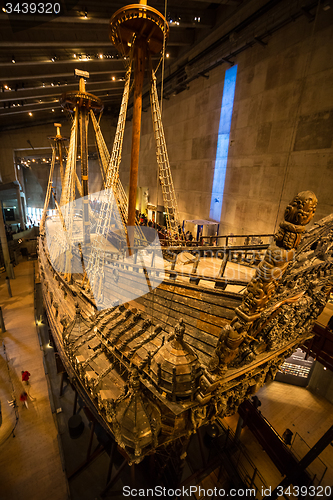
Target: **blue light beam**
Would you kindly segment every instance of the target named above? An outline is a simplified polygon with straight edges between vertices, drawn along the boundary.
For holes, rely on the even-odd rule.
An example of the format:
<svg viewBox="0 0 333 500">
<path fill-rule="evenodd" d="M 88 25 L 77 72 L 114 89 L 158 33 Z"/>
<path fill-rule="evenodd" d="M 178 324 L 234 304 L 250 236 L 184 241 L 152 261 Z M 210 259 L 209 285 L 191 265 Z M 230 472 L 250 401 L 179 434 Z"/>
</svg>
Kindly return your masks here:
<svg viewBox="0 0 333 500">
<path fill-rule="evenodd" d="M 210 211 L 210 218 L 219 222 L 221 217 L 222 206 L 226 173 L 228 154 L 232 114 L 234 100 L 237 71 L 237 65 L 236 65 L 225 71 L 225 76 L 219 127 L 214 173 L 214 176 L 212 189 Z"/>
</svg>

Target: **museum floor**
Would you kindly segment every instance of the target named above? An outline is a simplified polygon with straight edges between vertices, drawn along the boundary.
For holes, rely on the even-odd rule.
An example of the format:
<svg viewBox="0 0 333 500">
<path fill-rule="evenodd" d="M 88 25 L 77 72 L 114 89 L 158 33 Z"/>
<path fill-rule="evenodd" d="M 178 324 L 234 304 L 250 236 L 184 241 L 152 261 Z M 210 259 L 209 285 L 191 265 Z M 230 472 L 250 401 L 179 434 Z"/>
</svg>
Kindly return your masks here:
<svg viewBox="0 0 333 500">
<path fill-rule="evenodd" d="M 9 298 L 4 273 L 0 278 L 0 296 L 3 315 L 7 331 L 0 335 L 0 398 L 2 413 L 2 424 L 0 428 L 0 500 L 67 500 L 100 500 L 99 492 L 104 489 L 109 461 L 104 451 L 86 468 L 68 481 L 66 475 L 71 474 L 85 458 L 90 434 L 87 421 L 81 438 L 73 440 L 69 437 L 67 421 L 73 410 L 74 393 L 65 382 L 63 396 L 59 396 L 60 376 L 55 370 L 53 349 L 43 342 L 43 335 L 37 336 L 34 312 L 34 261 L 27 261 L 19 264 L 15 269 L 16 279 L 11 281 L 13 298 Z M 310 392 L 306 389 L 277 382 L 273 382 L 257 392 L 262 403 L 260 410 L 281 436 L 287 426 L 294 432 L 306 453 L 306 444 L 312 447 L 332 423 L 332 405 L 326 400 Z M 282 477 L 246 427 L 241 433 L 241 441 L 247 448 L 251 458 L 269 486 L 276 486 Z M 322 484 L 329 485 L 333 484 L 333 453 L 331 445 L 319 456 L 328 468 Z M 27 409 L 18 398 L 24 389 L 21 380 L 21 370 L 27 370 L 32 374 Z M 235 430 L 237 423 L 237 416 L 225 419 L 225 423 Z M 17 410 L 8 404 L 15 397 L 18 402 Z M 94 436 L 92 450 L 96 449 L 97 441 Z M 121 490 L 120 480 L 116 489 Z M 110 494 L 104 498 L 116 498 Z"/>
</svg>

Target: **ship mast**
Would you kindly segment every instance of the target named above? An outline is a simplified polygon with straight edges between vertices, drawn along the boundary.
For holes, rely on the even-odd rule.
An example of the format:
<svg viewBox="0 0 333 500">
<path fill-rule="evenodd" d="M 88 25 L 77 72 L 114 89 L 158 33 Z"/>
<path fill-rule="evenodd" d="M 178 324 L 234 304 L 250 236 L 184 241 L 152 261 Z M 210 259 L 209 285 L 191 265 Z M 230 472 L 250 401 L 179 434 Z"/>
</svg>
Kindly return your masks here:
<svg viewBox="0 0 333 500">
<path fill-rule="evenodd" d="M 62 125 L 59 123 L 53 123 L 56 128 L 56 136 L 54 137 L 49 137 L 49 139 L 53 139 L 55 143 L 55 147 L 56 151 L 58 154 L 60 170 L 61 184 L 63 187 L 64 179 L 63 156 L 62 155 L 62 144 L 63 142 L 69 140 L 66 138 L 62 137 L 60 130 L 60 129 Z"/>
<path fill-rule="evenodd" d="M 136 204 L 141 126 L 142 104 L 142 92 L 146 63 L 146 59 L 161 52 L 163 48 L 164 37 L 168 36 L 168 25 L 164 17 L 155 9 L 148 6 L 146 0 L 141 0 L 139 4 L 126 6 L 118 10 L 112 17 L 110 21 L 110 39 L 120 53 L 125 57 L 133 57 L 135 66 L 134 89 L 132 138 L 129 187 L 127 231 L 127 235 L 128 251 L 131 256 L 133 252 L 134 240 L 134 230 L 136 214 Z"/>
<path fill-rule="evenodd" d="M 62 95 L 60 102 L 63 107 L 75 112 L 76 121 L 79 125 L 80 135 L 80 151 L 81 173 L 81 186 L 78 182 L 78 188 L 83 199 L 83 212 L 82 216 L 83 224 L 83 240 L 84 244 L 90 244 L 90 228 L 89 209 L 88 186 L 88 130 L 89 110 L 102 111 L 103 105 L 99 98 L 91 94 L 86 92 L 85 85 L 85 79 L 90 77 L 88 72 L 75 69 L 75 75 L 80 78 L 79 83 L 79 90 L 76 92 L 68 92 Z M 76 166 L 74 163 L 75 177 L 76 175 Z M 65 204 L 71 200 L 63 200 Z M 76 160 L 76 153 L 72 159 Z"/>
</svg>

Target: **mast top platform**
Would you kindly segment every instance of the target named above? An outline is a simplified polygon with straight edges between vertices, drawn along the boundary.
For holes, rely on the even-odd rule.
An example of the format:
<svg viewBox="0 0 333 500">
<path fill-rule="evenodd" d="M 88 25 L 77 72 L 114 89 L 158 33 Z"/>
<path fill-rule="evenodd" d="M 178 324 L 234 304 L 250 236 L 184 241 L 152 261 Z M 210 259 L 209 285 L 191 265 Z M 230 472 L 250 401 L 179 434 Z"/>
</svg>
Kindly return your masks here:
<svg viewBox="0 0 333 500">
<path fill-rule="evenodd" d="M 57 131 L 56 136 L 49 136 L 48 139 L 50 140 L 54 140 L 55 142 L 68 141 L 68 138 L 61 135 L 60 129 L 62 125 L 61 123 L 54 123 L 55 128 L 56 126 Z"/>
<path fill-rule="evenodd" d="M 80 108 L 84 108 L 88 110 L 92 109 L 95 111 L 102 111 L 104 106 L 101 100 L 96 96 L 85 91 L 85 82 L 84 78 L 89 78 L 89 74 L 90 73 L 78 70 L 75 70 L 74 74 L 80 78 L 78 91 L 67 92 L 63 94 L 60 99 L 60 103 L 62 107 L 72 112 L 76 107 Z"/>
<path fill-rule="evenodd" d="M 129 56 L 134 43 L 146 44 L 146 51 L 152 55 L 156 55 L 162 51 L 164 38 L 168 38 L 169 27 L 167 22 L 163 15 L 155 9 L 149 6 L 144 1 L 139 4 L 132 4 L 121 8 L 111 17 L 109 34 L 112 42 L 119 52 L 125 56 Z"/>
</svg>

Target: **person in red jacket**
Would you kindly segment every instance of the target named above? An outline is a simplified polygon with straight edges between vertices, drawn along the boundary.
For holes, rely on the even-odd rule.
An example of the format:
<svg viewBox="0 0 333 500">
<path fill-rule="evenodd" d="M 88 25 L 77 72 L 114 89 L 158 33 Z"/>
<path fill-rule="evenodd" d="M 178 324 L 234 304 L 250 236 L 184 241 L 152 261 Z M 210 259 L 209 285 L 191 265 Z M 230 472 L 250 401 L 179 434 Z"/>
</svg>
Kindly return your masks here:
<svg viewBox="0 0 333 500">
<path fill-rule="evenodd" d="M 21 372 L 22 374 L 22 380 L 24 383 L 25 381 L 28 386 L 30 375 L 31 374 L 27 371 L 23 371 Z"/>
</svg>

